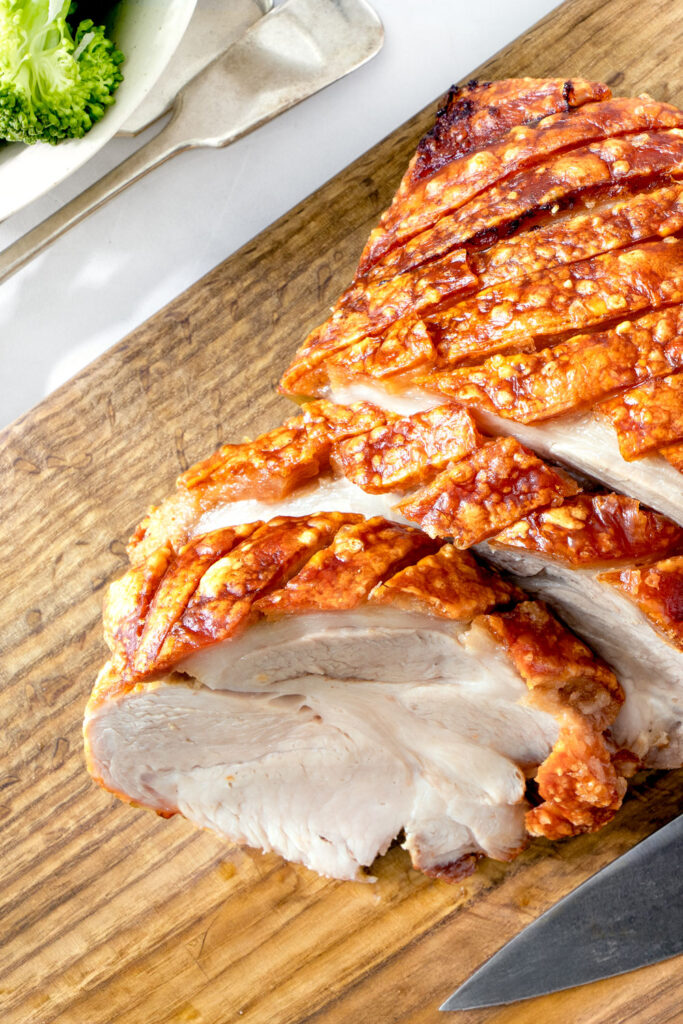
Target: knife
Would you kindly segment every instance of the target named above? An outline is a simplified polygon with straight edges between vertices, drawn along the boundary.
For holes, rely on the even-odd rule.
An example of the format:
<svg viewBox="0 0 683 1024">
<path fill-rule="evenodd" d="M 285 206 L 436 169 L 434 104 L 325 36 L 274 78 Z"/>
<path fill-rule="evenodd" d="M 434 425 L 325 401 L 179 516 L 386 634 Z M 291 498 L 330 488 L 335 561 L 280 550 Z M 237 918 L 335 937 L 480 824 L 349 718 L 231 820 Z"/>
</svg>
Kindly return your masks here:
<svg viewBox="0 0 683 1024">
<path fill-rule="evenodd" d="M 0 283 L 20 269 L 58 237 L 142 176 L 181 151 L 203 146 L 220 148 L 238 139 L 369 61 L 383 44 L 383 25 L 368 0 L 286 0 L 261 18 L 238 40 L 187 84 L 178 94 L 168 124 L 152 139 L 89 188 L 0 253 Z"/>
<path fill-rule="evenodd" d="M 683 818 L 682 814 L 579 886 L 504 946 L 484 964 L 439 1008 L 443 1011 L 473 1009 L 496 1006 L 551 993 L 620 974 L 670 958 L 683 952 Z"/>
</svg>

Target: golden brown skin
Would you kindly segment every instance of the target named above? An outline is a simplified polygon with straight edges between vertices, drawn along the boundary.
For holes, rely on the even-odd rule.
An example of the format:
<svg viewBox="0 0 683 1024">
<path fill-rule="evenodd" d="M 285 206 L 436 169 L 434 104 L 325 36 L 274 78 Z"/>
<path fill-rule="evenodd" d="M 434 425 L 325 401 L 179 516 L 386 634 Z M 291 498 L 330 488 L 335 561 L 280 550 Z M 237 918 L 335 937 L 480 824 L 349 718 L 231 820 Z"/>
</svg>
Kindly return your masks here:
<svg viewBox="0 0 683 1024">
<path fill-rule="evenodd" d="M 627 786 L 624 768 L 630 771 L 630 765 L 613 754 L 602 734 L 582 727 L 582 723 L 578 720 L 563 728 L 553 750 L 536 774 L 536 783 L 543 802 L 525 815 L 527 831 L 531 835 L 556 840 L 582 833 L 596 831 L 611 820 L 621 805 Z"/>
<path fill-rule="evenodd" d="M 436 351 L 421 317 L 438 308 L 445 308 L 475 288 L 459 276 L 465 257 L 478 290 L 514 279 L 528 277 L 555 266 L 574 263 L 657 236 L 666 237 L 683 229 L 683 185 L 678 184 L 604 203 L 589 211 L 553 219 L 550 223 L 503 240 L 483 251 L 468 253 L 459 248 L 432 263 L 385 281 L 358 280 L 339 298 L 331 318 L 310 334 L 282 379 L 281 391 L 310 395 L 322 393 L 332 374 L 385 378 L 436 362 Z"/>
<path fill-rule="evenodd" d="M 489 288 L 427 320 L 427 327 L 436 345 L 441 365 L 448 366 L 467 358 L 527 344 L 532 339 L 540 339 L 570 331 L 575 332 L 636 313 L 683 301 L 683 242 L 674 237 L 642 244 L 636 248 L 611 252 L 573 264 L 560 266 L 526 279 L 517 279 Z"/>
<path fill-rule="evenodd" d="M 252 535 L 263 523 L 257 522 L 233 528 L 227 528 L 204 535 L 191 542 L 169 561 L 144 618 L 144 628 L 135 638 L 135 643 L 126 649 L 127 658 L 137 673 L 143 674 L 152 666 L 161 667 L 172 664 L 184 651 L 182 640 L 175 634 L 169 635 L 183 615 L 202 578 L 211 566 L 228 555 L 235 547 Z M 118 585 L 114 584 L 110 590 L 109 604 Z"/>
<path fill-rule="evenodd" d="M 327 546 L 343 524 L 359 522 L 360 516 L 331 512 L 301 517 L 278 517 L 269 521 L 216 531 L 196 539 L 176 554 L 167 546 L 152 554 L 140 565 L 134 566 L 110 588 L 105 609 L 105 637 L 120 671 L 120 685 L 166 670 L 194 650 L 228 638 L 247 625 L 254 616 L 254 605 L 261 596 L 283 585 L 302 568 L 318 550 Z"/>
<path fill-rule="evenodd" d="M 435 552 L 406 567 L 386 581 L 375 586 L 369 595 L 369 601 L 428 613 L 452 620 L 469 621 L 475 616 L 523 599 L 523 591 L 482 566 L 470 553 L 459 551 L 453 544 L 445 543 Z"/>
<path fill-rule="evenodd" d="M 105 597 L 103 612 L 103 624 L 104 638 L 111 651 L 118 673 L 123 675 L 134 658 L 141 633 L 155 595 L 174 559 L 174 551 L 170 544 L 163 544 L 138 564 L 131 566 L 123 576 L 111 584 Z M 119 674 L 114 675 L 118 685 Z"/>
<path fill-rule="evenodd" d="M 634 182 L 655 184 L 683 170 L 683 130 L 669 129 L 599 141 L 566 153 L 560 153 L 535 166 L 532 175 L 526 169 L 516 173 L 472 199 L 454 212 L 443 217 L 432 227 L 413 237 L 399 248 L 390 251 L 372 267 L 367 276 L 380 279 L 406 272 L 476 239 L 489 244 L 517 230 L 521 220 L 546 211 L 557 205 L 558 210 L 583 196 L 599 196 L 616 186 L 629 186 Z"/>
<path fill-rule="evenodd" d="M 331 384 L 333 388 L 363 379 L 388 381 L 390 387 L 395 384 L 400 392 L 402 383 L 426 372 L 437 363 L 438 353 L 430 332 L 424 320 L 418 317 L 406 316 L 392 324 L 378 337 L 368 337 L 340 351 L 317 367 L 315 378 L 304 376 L 300 379 L 306 383 L 312 383 L 315 389 L 325 388 Z"/>
<path fill-rule="evenodd" d="M 505 529 L 489 542 L 493 547 L 522 548 L 570 566 L 580 568 L 656 559 L 683 549 L 683 529 L 664 516 L 642 507 L 637 501 L 618 494 L 579 494 L 565 500 L 561 506 L 534 512 Z"/>
<path fill-rule="evenodd" d="M 310 402 L 302 413 L 250 442 L 224 445 L 210 457 L 194 465 L 178 478 L 178 484 L 190 490 L 200 485 L 206 490 L 215 489 L 223 500 L 237 500 L 248 497 L 273 500 L 285 497 L 304 480 L 317 474 L 328 465 L 332 443 L 376 425 L 383 415 L 378 408 L 362 402 L 349 406 L 338 406 L 325 401 Z"/>
<path fill-rule="evenodd" d="M 489 82 L 472 81 L 462 86 L 453 86 L 447 95 L 443 107 L 437 112 L 435 126 L 422 139 L 396 194 L 397 201 L 413 189 L 418 181 L 431 177 L 445 164 L 463 155 L 499 139 L 517 125 L 533 123 L 551 114 L 580 107 L 587 102 L 610 98 L 610 89 L 601 83 L 577 79 L 543 79 L 523 78 Z"/>
<path fill-rule="evenodd" d="M 579 490 L 574 481 L 544 463 L 511 437 L 490 441 L 472 454 L 447 468 L 425 487 L 398 504 L 398 510 L 432 536 L 451 537 L 458 548 L 467 548 L 488 538 L 536 508 L 560 504 L 564 498 Z"/>
<path fill-rule="evenodd" d="M 282 588 L 262 598 L 257 605 L 257 610 L 270 618 L 316 610 L 341 610 L 355 607 L 365 600 L 375 586 L 435 547 L 435 543 L 419 530 L 389 522 L 379 517 L 342 526 L 330 544 L 311 558 L 307 565 Z"/>
<path fill-rule="evenodd" d="M 411 191 L 395 201 L 382 218 L 380 226 L 372 232 L 359 264 L 359 277 L 363 275 L 388 252 L 436 224 L 440 219 L 459 209 L 473 197 L 508 177 L 548 160 L 557 152 L 567 152 L 595 141 L 631 133 L 683 127 L 683 114 L 674 107 L 645 97 L 610 99 L 582 106 L 579 110 L 550 115 L 533 126 L 515 126 L 500 140 L 447 163 L 427 180 L 417 183 Z"/>
<path fill-rule="evenodd" d="M 603 202 L 589 209 L 578 209 L 555 217 L 531 231 L 513 235 L 480 252 L 473 252 L 468 257 L 469 265 L 480 280 L 480 287 L 485 288 L 512 278 L 526 277 L 559 264 L 571 264 L 659 236 L 666 237 L 683 229 L 683 185 L 677 183 L 650 191 Z"/>
<path fill-rule="evenodd" d="M 671 445 L 661 450 L 660 454 L 676 469 L 680 472 L 683 472 L 683 443 Z"/>
<path fill-rule="evenodd" d="M 662 377 L 683 366 L 683 305 L 675 305 L 639 316 L 634 321 L 622 321 L 616 327 L 594 333 L 577 335 L 550 348 L 522 353 L 493 355 L 477 366 L 430 372 L 416 377 L 416 383 L 471 407 L 494 412 L 501 416 L 527 423 L 551 418 L 560 414 L 589 407 L 619 389 L 656 377 Z"/>
<path fill-rule="evenodd" d="M 677 555 L 650 565 L 639 567 L 632 567 L 601 574 L 600 579 L 616 588 L 632 600 L 657 628 L 667 635 L 678 648 L 683 650 L 683 555 Z"/>
<path fill-rule="evenodd" d="M 344 476 L 367 492 L 380 493 L 395 490 L 405 490 L 428 480 L 450 461 L 458 460 L 482 445 L 485 440 L 479 432 L 470 413 L 456 405 L 447 405 L 407 417 L 399 418 L 366 433 L 344 440 L 334 447 L 332 462 Z"/>
<path fill-rule="evenodd" d="M 299 517 L 276 517 L 261 527 L 241 545 L 239 550 L 215 563 L 204 575 L 188 604 L 182 619 L 183 625 L 202 637 L 220 640 L 232 634 L 251 612 L 253 604 L 274 589 L 283 586 L 291 577 L 296 576 L 315 554 L 329 545 L 343 525 L 355 523 L 361 518 L 351 514 L 327 512 L 315 515 Z"/>
<path fill-rule="evenodd" d="M 615 718 L 624 700 L 624 695 L 612 671 L 579 640 L 556 620 L 542 602 L 529 601 L 518 604 L 512 611 L 487 616 L 487 626 L 504 645 L 515 666 L 531 691 L 544 699 L 550 707 L 566 708 L 568 692 L 570 706 L 591 720 L 595 726 L 602 729 Z"/>
<path fill-rule="evenodd" d="M 599 411 L 608 417 L 616 430 L 620 451 L 624 459 L 628 461 L 638 458 L 683 439 L 683 372 L 658 379 L 648 381 L 615 397 L 599 406 Z"/>
<path fill-rule="evenodd" d="M 258 437 L 255 441 L 224 445 L 210 457 L 194 465 L 178 478 L 178 484 L 190 491 L 201 485 L 204 491 L 213 490 L 225 500 L 239 500 L 246 497 L 259 496 L 267 500 L 284 497 L 307 478 L 316 475 L 326 465 L 331 441 L 324 431 L 317 429 L 317 423 L 306 422 L 303 417 L 298 416 L 288 420 L 282 425 Z"/>
</svg>

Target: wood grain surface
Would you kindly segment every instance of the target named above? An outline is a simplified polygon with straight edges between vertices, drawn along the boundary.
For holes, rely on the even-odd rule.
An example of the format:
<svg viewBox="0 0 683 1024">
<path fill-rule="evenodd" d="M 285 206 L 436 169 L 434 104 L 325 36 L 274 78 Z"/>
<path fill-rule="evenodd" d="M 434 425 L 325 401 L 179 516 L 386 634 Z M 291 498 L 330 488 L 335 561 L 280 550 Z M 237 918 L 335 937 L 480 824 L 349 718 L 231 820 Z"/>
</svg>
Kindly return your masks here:
<svg viewBox="0 0 683 1024">
<path fill-rule="evenodd" d="M 377 884 L 332 883 L 274 857 L 237 849 L 179 819 L 167 821 L 120 804 L 92 784 L 83 765 L 80 724 L 85 701 L 104 651 L 99 625 L 104 587 L 125 565 L 124 541 L 148 503 L 167 494 L 177 473 L 221 443 L 278 423 L 291 407 L 273 388 L 295 347 L 348 281 L 369 228 L 388 201 L 418 138 L 431 122 L 433 108 L 418 115 L 1 435 L 0 760 L 0 1015 L 1 1024 L 159 1024 L 163 1022 L 270 1024 L 437 1022 L 439 1003 L 490 954 L 570 889 L 677 814 L 683 793 L 683 773 L 653 773 L 638 780 L 616 820 L 601 833 L 554 845 L 538 841 L 510 867 L 488 862 L 461 885 L 430 881 L 411 870 L 407 855 L 395 848 L 376 865 Z M 523 74 L 595 77 L 626 95 L 645 90 L 659 98 L 683 104 L 680 70 L 683 17 L 682 0 L 571 0 L 478 71 L 488 78 Z M 616 979 L 507 1008 L 459 1014 L 458 1024 L 567 1024 L 662 1024 L 681 1019 L 680 961 L 671 961 Z"/>
</svg>

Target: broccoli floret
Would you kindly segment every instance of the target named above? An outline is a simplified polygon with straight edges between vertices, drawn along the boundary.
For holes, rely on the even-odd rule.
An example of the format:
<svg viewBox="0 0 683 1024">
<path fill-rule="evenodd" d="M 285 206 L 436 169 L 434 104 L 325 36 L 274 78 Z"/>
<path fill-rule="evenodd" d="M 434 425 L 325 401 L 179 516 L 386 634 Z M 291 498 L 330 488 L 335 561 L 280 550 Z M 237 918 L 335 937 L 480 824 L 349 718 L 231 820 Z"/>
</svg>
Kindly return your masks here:
<svg viewBox="0 0 683 1024">
<path fill-rule="evenodd" d="M 116 90 L 122 78 L 120 67 L 124 56 L 107 37 L 103 26 L 96 27 L 89 19 L 79 23 L 73 35 L 67 19 L 73 6 L 69 0 L 0 0 L 0 138 L 32 144 L 39 141 L 54 144 L 68 138 L 80 138 L 103 116 L 107 107 L 114 102 Z"/>
</svg>

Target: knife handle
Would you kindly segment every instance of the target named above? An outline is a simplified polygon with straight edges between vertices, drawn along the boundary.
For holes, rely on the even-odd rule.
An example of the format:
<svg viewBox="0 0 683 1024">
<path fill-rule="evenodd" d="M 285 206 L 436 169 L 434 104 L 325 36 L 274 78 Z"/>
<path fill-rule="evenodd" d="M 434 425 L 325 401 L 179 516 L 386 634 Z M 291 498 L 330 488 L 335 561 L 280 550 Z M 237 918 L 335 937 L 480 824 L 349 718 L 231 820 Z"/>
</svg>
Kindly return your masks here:
<svg viewBox="0 0 683 1024">
<path fill-rule="evenodd" d="M 190 143 L 175 132 L 177 118 L 175 114 L 166 127 L 147 143 L 98 181 L 9 246 L 0 253 L 0 283 L 6 280 L 29 262 L 59 237 L 124 189 L 178 152 L 191 147 Z"/>
</svg>

